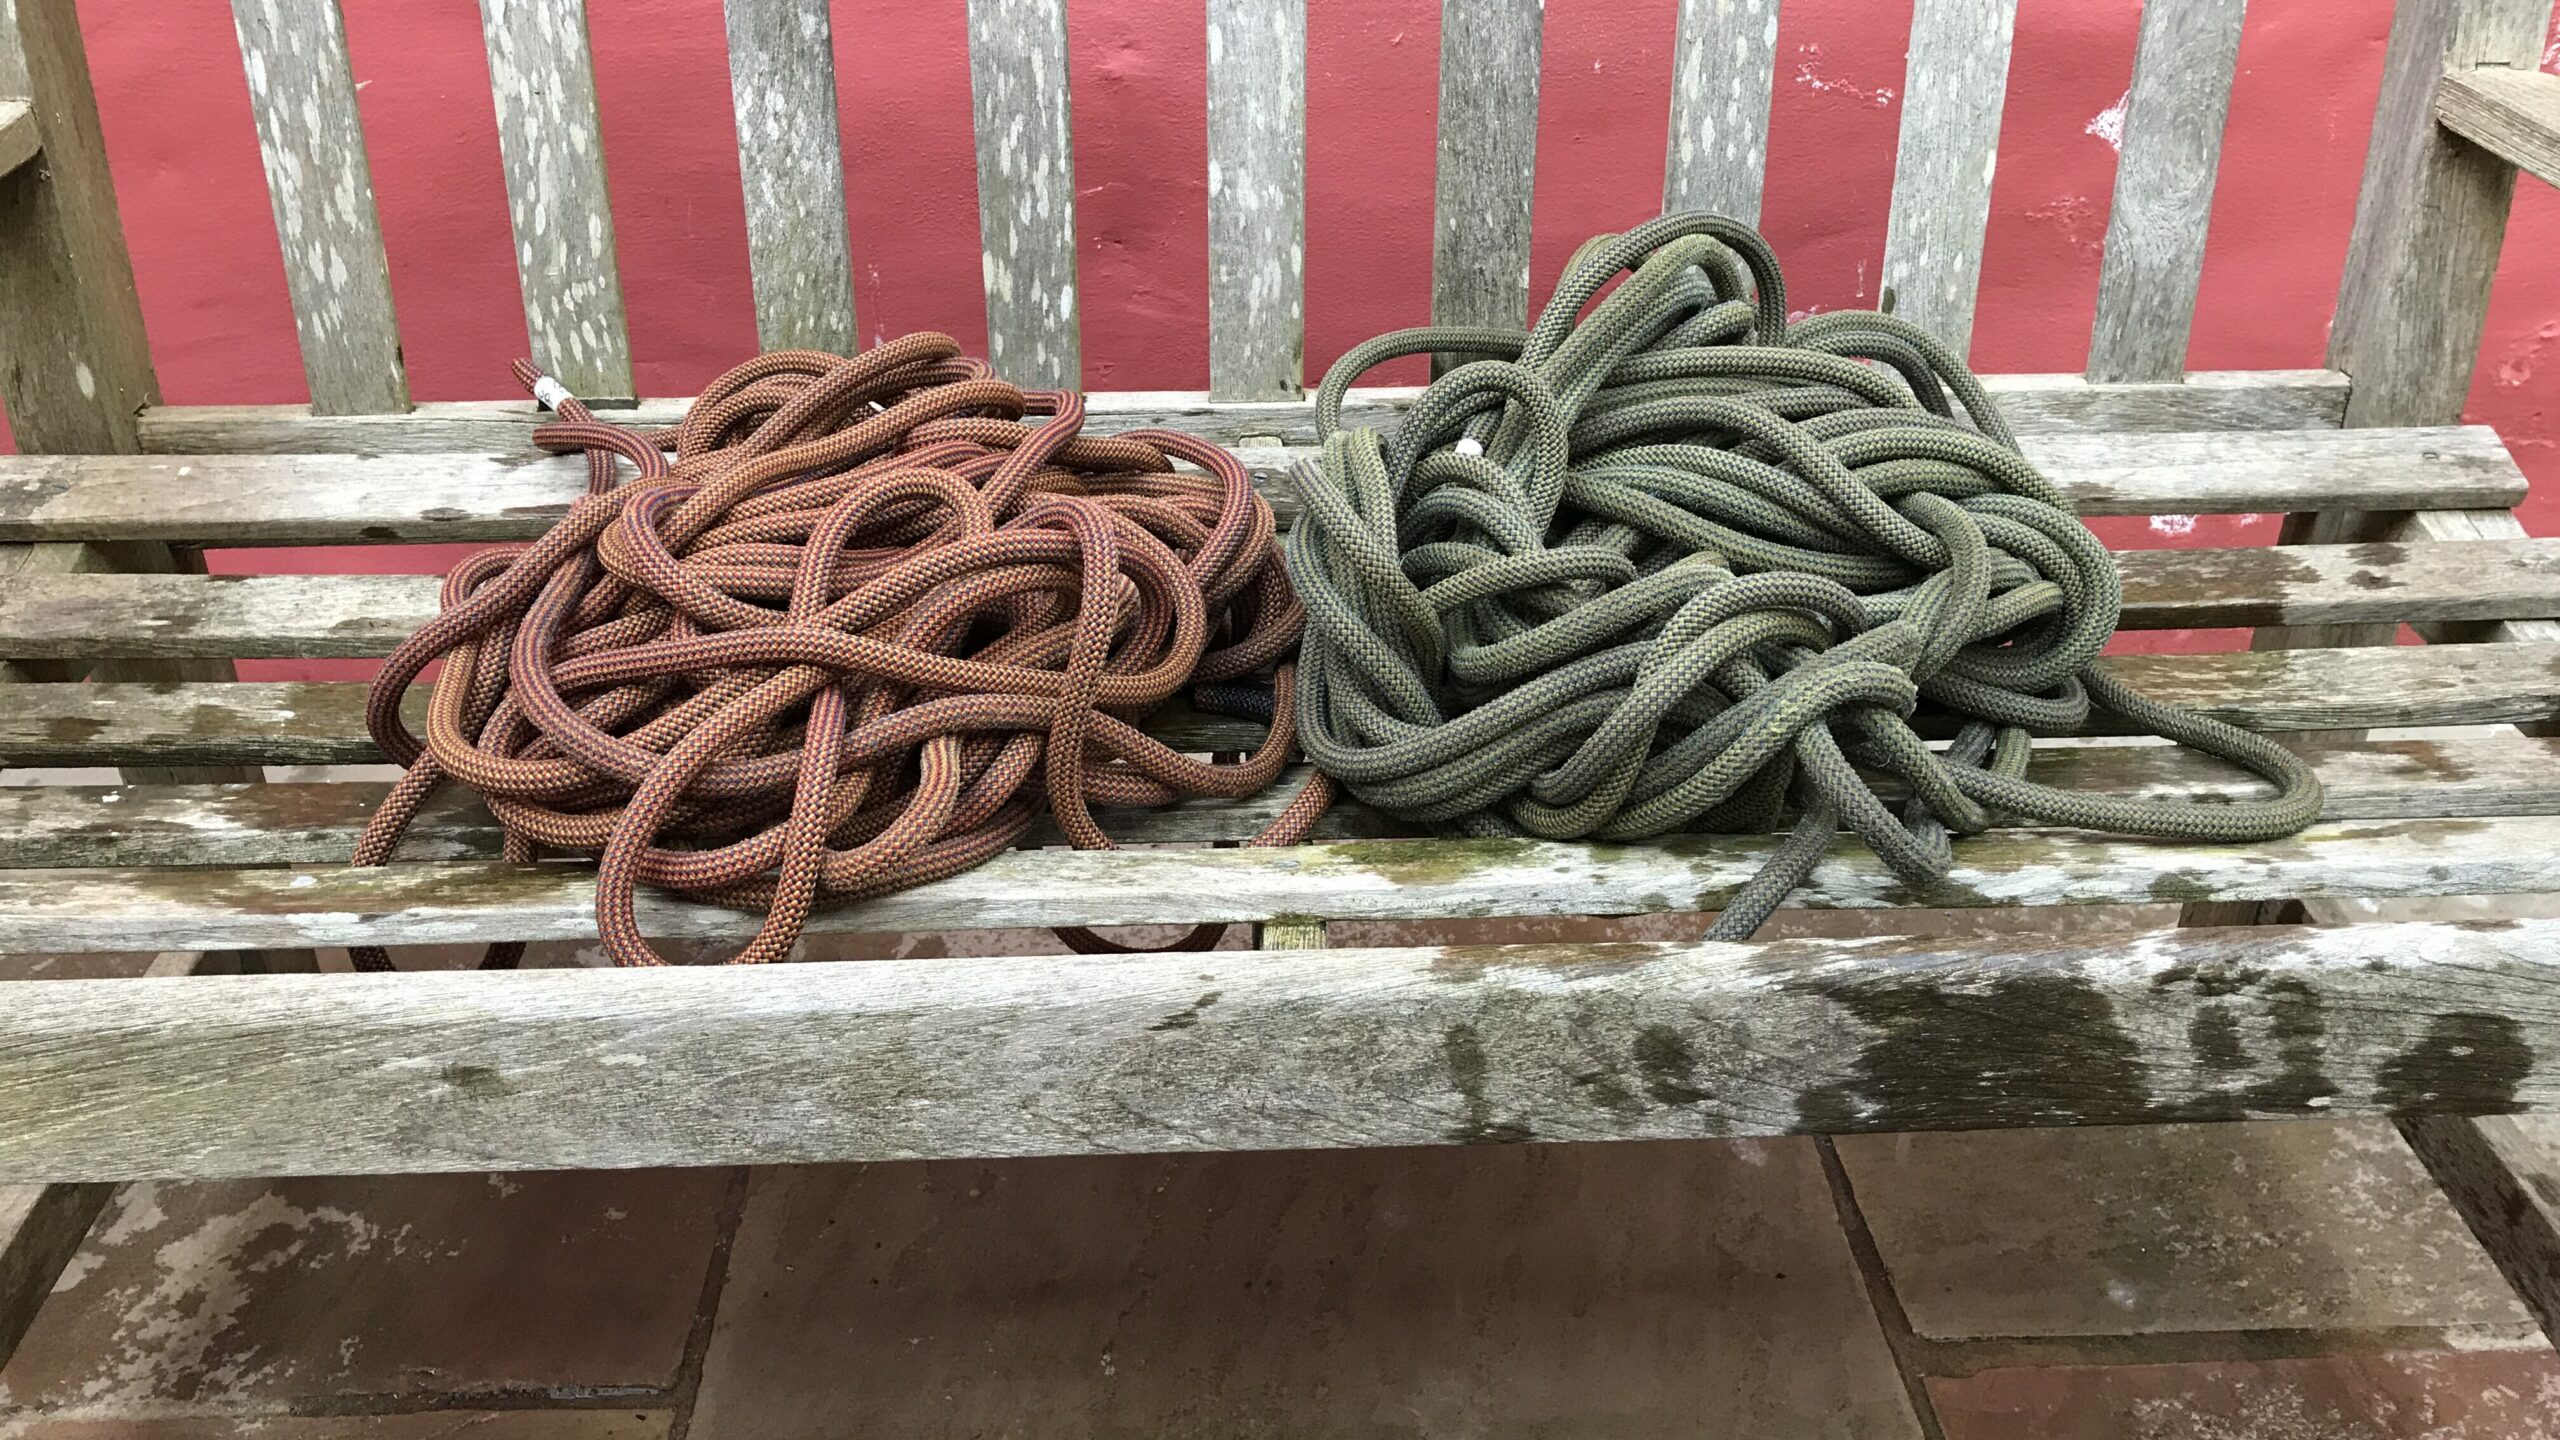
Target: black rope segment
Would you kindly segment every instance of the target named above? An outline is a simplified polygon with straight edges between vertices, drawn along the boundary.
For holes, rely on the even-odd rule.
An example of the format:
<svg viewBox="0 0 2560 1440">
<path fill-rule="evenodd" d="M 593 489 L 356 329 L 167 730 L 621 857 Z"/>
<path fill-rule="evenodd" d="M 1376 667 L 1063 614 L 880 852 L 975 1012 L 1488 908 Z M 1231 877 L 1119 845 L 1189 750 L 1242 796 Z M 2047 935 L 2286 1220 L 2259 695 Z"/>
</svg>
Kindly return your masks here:
<svg viewBox="0 0 2560 1440">
<path fill-rule="evenodd" d="M 1637 840 L 1679 831 L 1764 833 L 1792 821 L 1787 837 L 1710 933 L 1746 938 L 1801 884 L 1844 826 L 1922 895 L 1952 864 L 1949 837 L 1982 831 L 1997 816 L 2151 836 L 2244 843 L 2298 832 L 2319 813 L 2322 789 L 2302 759 L 2266 739 L 2138 696 L 2092 664 L 2117 628 L 2122 593 L 2114 559 L 2024 455 L 1984 387 L 1944 345 L 1914 325 L 1877 312 L 1831 312 L 1790 325 L 1779 267 L 1762 237 L 1740 222 L 1698 214 L 1666 217 L 1583 245 L 1530 331 L 1421 327 L 1372 339 L 1335 364 L 1316 397 L 1322 451 L 1296 472 L 1305 507 L 1285 551 L 1309 619 L 1298 678 L 1302 742 L 1311 760 L 1369 804 L 1450 834 Z M 2025 780 L 2030 736 L 2075 733 L 2095 706 L 2142 730 L 2236 763 L 2273 784 L 2273 796 L 2213 804 L 2089 794 Z M 1342 399 L 1355 377 L 1385 360 L 1427 351 L 1474 357 L 1434 382 L 1389 434 L 1339 426 Z M 1897 776 L 1909 795 L 1897 817 L 1868 779 Z M 1934 752 L 1920 735 L 1934 720 L 1955 742 Z"/>
</svg>

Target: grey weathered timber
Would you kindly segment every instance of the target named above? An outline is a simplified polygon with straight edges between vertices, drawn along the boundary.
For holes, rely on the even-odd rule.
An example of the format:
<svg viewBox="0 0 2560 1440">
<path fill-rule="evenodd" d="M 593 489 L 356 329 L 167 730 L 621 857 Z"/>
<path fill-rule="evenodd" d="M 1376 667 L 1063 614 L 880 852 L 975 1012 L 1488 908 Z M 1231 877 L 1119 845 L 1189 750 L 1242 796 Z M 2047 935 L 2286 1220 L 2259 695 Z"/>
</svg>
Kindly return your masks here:
<svg viewBox="0 0 2560 1440">
<path fill-rule="evenodd" d="M 2102 661 L 2113 674 L 2152 697 L 2256 730 L 2325 731 L 2366 727 L 2538 723 L 2560 716 L 2560 644 L 2511 644 L 2247 652 L 2190 656 L 2124 655 Z M 129 764 L 142 757 L 155 763 L 195 765 L 380 763 L 363 725 L 364 686 L 355 683 L 243 682 L 211 684 L 44 684 L 0 686 L 0 765 Z M 1176 749 L 1192 753 L 1251 749 L 1264 736 L 1261 726 L 1171 706 L 1149 719 L 1147 728 Z M 2127 734 L 2121 722 L 2096 714 L 2091 734 Z M 413 732 L 424 724 L 424 694 L 416 692 L 408 712 Z"/>
<path fill-rule="evenodd" d="M 1932 331 L 1961 357 L 1969 351 L 2017 0 L 1916 0 L 1911 28 L 1893 192 L 1889 210 L 1881 282 L 1896 298 L 1896 313 Z"/>
<path fill-rule="evenodd" d="M 2560 75 L 2529 69 L 2483 68 L 2446 76 L 2436 96 L 2436 116 L 2445 127 L 2549 184 L 2560 185 Z"/>
<path fill-rule="evenodd" d="M 2549 1115 L 2493 1115 L 2472 1119 L 2448 1114 L 2404 1117 L 2399 1129 L 2452 1200 L 2506 1280 L 2534 1312 L 2546 1335 L 2560 1335 L 2560 1121 Z"/>
<path fill-rule="evenodd" d="M 584 488 L 584 469 L 576 457 L 394 454 L 0 458 L 0 542 L 148 538 L 211 543 L 312 544 L 372 541 L 469 541 L 531 538 L 555 521 Z M 2489 427 L 2357 431 L 2310 430 L 2184 434 L 2053 434 L 2024 437 L 2023 449 L 2086 515 L 2242 513 L 2273 511 L 2505 508 L 2524 498 L 2527 480 Z M 1308 450 L 1246 447 L 1236 451 L 1284 521 L 1297 511 L 1294 469 Z"/>
<path fill-rule="evenodd" d="M 1332 920 L 1400 920 L 1710 911 L 1722 908 L 1761 867 L 1780 837 L 1713 835 L 1611 847 L 1509 840 L 1354 840 L 1278 848 L 1010 851 L 969 872 L 916 889 L 843 904 L 812 917 L 811 933 L 879 933 L 960 929 L 1255 921 L 1318 914 Z M 1823 909 L 2131 904 L 2343 896 L 2394 898 L 2537 893 L 2560 889 L 2560 817 L 2322 822 L 2290 839 L 2249 845 L 2176 844 L 2057 830 L 2003 829 L 1966 837 L 1943 881 L 1907 887 L 1854 839 L 1837 843 L 1787 905 Z M 0 953 L 93 953 L 129 949 L 138 933 L 168 945 L 212 950 L 594 938 L 595 875 L 589 864 L 513 865 L 463 861 L 352 868 L 214 870 L 57 868 L 0 872 Z M 643 931 L 658 938 L 738 940 L 752 934 L 762 916 L 643 890 L 637 909 Z"/>
<path fill-rule="evenodd" d="M 1539 69 L 1542 47 L 1544 0 L 1442 0 L 1433 235 L 1432 324 L 1521 327 L 1527 322 Z"/>
<path fill-rule="evenodd" d="M 339 0 L 231 0 L 314 414 L 403 412 L 410 404 L 404 364 Z"/>
<path fill-rule="evenodd" d="M 0 869 L 75 867 L 322 865 L 342 862 L 389 787 L 384 782 L 336 781 L 208 785 L 0 786 Z M 2303 747 L 2325 786 L 2323 818 L 2332 820 L 2431 819 L 2560 813 L 2560 741 L 2500 733 Z M 2263 783 L 2195 753 L 2158 745 L 2041 746 L 2031 758 L 2030 779 L 2105 794 L 2233 800 L 2270 793 Z M 1309 773 L 1296 766 L 1264 793 L 1241 801 L 1194 799 L 1159 809 L 1111 809 L 1100 814 L 1106 831 L 1126 845 L 1241 842 L 1266 827 Z M 498 859 L 500 830 L 482 803 L 461 787 L 449 787 L 428 802 L 410 826 L 398 857 L 404 861 Z M 1314 840 L 1419 837 L 1425 829 L 1343 798 L 1318 823 Z M 1024 837 L 1026 847 L 1066 843 L 1045 820 Z"/>
<path fill-rule="evenodd" d="M 1257 927 L 1254 948 L 1269 951 L 1299 951 L 1324 949 L 1327 945 L 1326 922 L 1321 919 L 1301 917 L 1271 919 Z"/>
<path fill-rule="evenodd" d="M 1306 21 L 1304 0 L 1209 0 L 1207 85 L 1210 396 L 1217 401 L 1291 400 L 1302 391 Z"/>
<path fill-rule="evenodd" d="M 2146 933 L 2069 942 L 1867 940 L 1328 950 L 696 968 L 25 982 L 0 1014 L 0 1174 L 169 1177 L 635 1166 L 1687 1137 L 2408 1111 L 2480 1114 L 2560 1101 L 2560 928 L 2526 921 L 2503 931 L 2410 926 Z"/>
<path fill-rule="evenodd" d="M 2552 11 L 2551 0 L 2431 0 L 2395 7 L 2382 84 L 2330 339 L 2329 363 L 2354 378 L 2346 422 L 2351 425 L 2423 424 L 2456 418 L 2468 393 L 2512 195 L 2515 170 L 2506 160 L 2443 130 L 2434 121 L 2441 77 L 2485 65 L 2534 68 Z"/>
<path fill-rule="evenodd" d="M 4 1363 L 46 1300 L 115 1188 L 110 1182 L 0 1185 L 0 1363 Z"/>
<path fill-rule="evenodd" d="M 636 394 L 608 191 L 584 0 L 480 0 L 520 280 L 533 361 L 575 394 L 590 401 L 628 400 Z"/>
<path fill-rule="evenodd" d="M 2183 373 L 2246 0 L 2147 0 L 2142 9 L 2140 41 L 2124 116 L 2122 143 L 2105 243 L 2088 373 L 2092 381 L 2175 382 Z"/>
<path fill-rule="evenodd" d="M 14 170 L 40 153 L 42 144 L 39 127 L 28 102 L 22 100 L 0 100 L 0 176 Z"/>
<path fill-rule="evenodd" d="M 2014 429 L 2025 435 L 2069 431 L 2178 432 L 2336 428 L 2344 411 L 2345 376 L 2331 371 L 2193 372 L 2182 386 L 2092 384 L 2078 375 L 1996 375 L 1983 377 Z M 401 417 L 325 417 L 298 406 L 154 406 L 140 416 L 141 446 L 152 453 L 524 453 L 544 414 L 525 401 L 423 402 Z M 1129 391 L 1089 394 L 1087 429 L 1096 434 L 1167 425 L 1222 443 L 1312 445 L 1316 438 L 1312 402 L 1213 402 L 1202 392 Z M 1388 423 L 1420 392 L 1415 387 L 1380 387 L 1349 392 L 1344 423 L 1377 427 Z M 620 423 L 661 427 L 681 420 L 686 399 L 648 399 L 612 417 Z"/>
<path fill-rule="evenodd" d="M 4 1366 L 116 1188 L 110 1183 L 65 1182 L 50 1184 L 0 1184 L 0 1366 Z M 229 968 L 228 962 L 190 953 L 155 955 L 144 974 L 148 976 L 181 976 Z"/>
<path fill-rule="evenodd" d="M 22 575 L 0 590 L 0 659 L 64 659 L 110 657 L 367 657 L 384 655 L 437 613 L 440 581 L 431 576 L 377 575 L 230 576 L 66 573 Z M 2118 561 L 2125 593 L 2120 627 L 2129 630 L 2341 623 L 2478 624 L 2560 616 L 2560 539 L 2518 538 L 2451 546 L 2389 543 L 2125 552 Z"/>
<path fill-rule="evenodd" d="M 968 0 L 968 25 L 989 359 L 1000 374 L 1025 386 L 1077 388 L 1082 384 L 1075 192 L 1068 85 L 1065 0 Z"/>
<path fill-rule="evenodd" d="M 1664 212 L 1707 211 L 1757 225 L 1760 214 L 1781 0 L 1680 0 L 1665 169 Z"/>
<path fill-rule="evenodd" d="M 0 331 L 7 335 L 9 363 L 0 366 L 0 393 L 18 449 L 29 452 L 129 452 L 136 448 L 134 414 L 157 399 L 156 385 L 109 172 L 79 27 L 70 5 L 44 0 L 0 0 L 0 95 L 27 100 L 45 163 L 19 166 L 0 175 Z"/>
<path fill-rule="evenodd" d="M 0 593 L 14 593 L 20 586 L 49 577 L 116 569 L 114 557 L 103 547 L 79 543 L 0 545 Z M 85 679 L 93 657 L 81 656 L 58 660 L 0 657 L 0 683 L 67 682 Z"/>
<path fill-rule="evenodd" d="M 725 0 L 726 31 L 759 343 L 765 350 L 808 348 L 849 355 L 861 347 L 856 321 L 830 15 L 826 0 Z"/>
<path fill-rule="evenodd" d="M 2437 510 L 2416 512 L 2401 519 L 2391 538 L 2399 541 L 2472 543 L 2481 541 L 2510 542 L 2525 535 L 2523 525 L 2510 510 Z M 2416 626 L 2422 636 L 2432 642 L 2524 641 L 2560 641 L 2560 622 L 2550 618 L 2520 618 L 2478 623 L 2429 623 Z"/>
</svg>

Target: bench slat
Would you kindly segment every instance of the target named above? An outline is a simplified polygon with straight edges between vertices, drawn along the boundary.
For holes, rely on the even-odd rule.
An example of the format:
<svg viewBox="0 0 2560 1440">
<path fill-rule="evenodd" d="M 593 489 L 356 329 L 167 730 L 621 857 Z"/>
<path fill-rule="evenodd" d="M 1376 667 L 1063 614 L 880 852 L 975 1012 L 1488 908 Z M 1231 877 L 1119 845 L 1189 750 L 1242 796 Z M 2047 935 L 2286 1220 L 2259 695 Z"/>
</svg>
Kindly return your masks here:
<svg viewBox="0 0 2560 1440">
<path fill-rule="evenodd" d="M 2014 428 L 2023 434 L 2074 430 L 2161 432 L 2337 428 L 2349 389 L 2344 374 L 2323 370 L 2194 372 L 2178 386 L 2094 384 L 2077 375 L 1995 375 L 1983 377 Z M 324 417 L 294 405 L 152 406 L 139 419 L 142 450 L 168 454 L 297 453 L 521 453 L 529 448 L 529 431 L 545 417 L 526 401 L 423 402 L 401 417 Z M 1312 402 L 1212 402 L 1203 392 L 1127 391 L 1090 394 L 1087 427 L 1098 434 L 1152 426 L 1173 426 L 1221 443 L 1314 444 Z M 1385 423 L 1419 391 L 1411 387 L 1354 389 L 1346 399 L 1346 423 L 1375 426 Z M 689 402 L 683 399 L 647 399 L 614 417 L 620 422 L 655 427 L 675 424 Z"/>
<path fill-rule="evenodd" d="M 1664 213 L 1704 210 L 1757 226 L 1760 216 L 1779 23 L 1779 0 L 1680 0 L 1664 187 Z"/>
<path fill-rule="evenodd" d="M 2141 12 L 2139 49 L 2122 120 L 2122 143 L 2105 243 L 2088 373 L 2092 380 L 2175 382 L 2184 370 L 2226 117 L 2243 27 L 2245 0 L 2146 0 Z"/>
<path fill-rule="evenodd" d="M 584 466 L 574 457 L 379 454 L 291 455 L 0 456 L 0 542 L 148 538 L 215 544 L 305 544 L 528 539 L 540 533 L 584 490 Z M 2026 437 L 2024 449 L 2087 515 L 2509 508 L 2527 494 L 2526 478 L 2488 426 L 2446 426 L 2395 430 L 2313 430 L 2179 434 L 2051 434 Z M 1246 446 L 1237 451 L 1284 520 L 1297 510 L 1291 469 L 1307 451 Z"/>
<path fill-rule="evenodd" d="M 2127 655 L 2102 660 L 2111 672 L 2151 697 L 2258 730 L 2275 731 L 2538 722 L 2560 715 L 2560 644 L 2483 644 L 2187 655 Z M 364 685 L 348 683 L 56 684 L 0 686 L 0 765 L 379 763 L 363 725 Z M 1148 728 L 1179 750 L 1194 752 L 1251 749 L 1263 732 L 1251 723 L 1201 715 L 1175 704 L 1151 719 Z M 423 725 L 425 694 L 412 692 L 409 716 L 413 730 Z M 2123 733 L 2107 716 L 2095 716 L 2093 733 Z"/>
<path fill-rule="evenodd" d="M 1896 313 L 1926 328 L 1963 358 L 1969 350 L 2010 56 L 2017 0 L 1916 0 L 1910 31 L 1894 183 L 1889 207 L 1881 283 L 1897 296 Z"/>
<path fill-rule="evenodd" d="M 73 574 L 22 576 L 0 593 L 0 658 L 172 657 L 374 657 L 383 655 L 436 613 L 440 581 L 431 576 L 238 576 Z M 2448 546 L 2387 544 L 2136 551 L 2121 554 L 2126 629 L 2199 628 L 2335 622 L 2472 623 L 2560 616 L 2560 539 L 2529 539 Z"/>
<path fill-rule="evenodd" d="M 0 1175 L 145 1178 L 711 1164 L 1720 1136 L 2402 1111 L 2475 1112 L 2560 1105 L 2560 925 L 2527 922 L 2496 932 L 2402 925 L 2179 931 L 2021 944 L 2014 939 L 1369 949 L 691 968 L 21 982 L 0 1014 Z M 2293 1042 L 2305 1013 L 2323 1018 L 2316 1068 L 2305 1072 Z M 2209 1030 L 2242 1038 L 2202 1064 L 2191 1037 Z"/>
<path fill-rule="evenodd" d="M 1532 207 L 1544 0 L 1442 0 L 1433 235 L 1432 324 L 1523 328 L 1528 318 Z"/>
<path fill-rule="evenodd" d="M 166 786 L 0 786 L 0 868 L 313 865 L 342 862 L 389 786 L 378 781 Z M 2453 818 L 2560 813 L 2560 740 L 2503 734 L 2304 747 L 2325 784 L 2325 819 Z M 2268 794 L 2268 786 L 2205 757 L 2162 745 L 2040 747 L 2028 774 L 2040 782 L 2105 794 L 2237 799 Z M 1103 828 L 1128 844 L 1237 842 L 1258 833 L 1294 795 L 1307 770 L 1297 766 L 1265 793 L 1240 801 L 1194 799 L 1166 808 L 1106 811 Z M 483 804 L 461 787 L 448 787 L 429 802 L 408 830 L 400 858 L 409 861 L 498 858 L 500 832 Z M 1417 837 L 1423 829 L 1344 798 L 1318 822 L 1317 840 Z M 1026 845 L 1064 844 L 1045 819 L 1026 838 Z"/>
<path fill-rule="evenodd" d="M 585 0 L 481 0 L 481 11 L 519 274 L 533 360 L 575 394 L 594 401 L 636 396 L 591 58 Z"/>
<path fill-rule="evenodd" d="M 2537 70 L 2483 67 L 2447 75 L 2436 95 L 2436 116 L 2441 124 L 2545 182 L 2560 187 L 2560 75 Z"/>
<path fill-rule="evenodd" d="M 1511 840 L 1358 840 L 1279 848 L 1013 851 L 940 883 L 820 911 L 809 923 L 812 933 L 877 933 L 989 928 L 1253 921 L 1316 914 L 1332 920 L 1402 920 L 1713 911 L 1730 901 L 1781 839 L 1718 835 L 1610 847 Z M 1967 837 L 1946 880 L 1920 891 L 1905 887 L 1856 841 L 1840 841 L 1787 903 L 1797 908 L 1985 907 L 2534 893 L 2560 888 L 2560 816 L 2319 823 L 2294 838 L 2254 845 L 2191 845 L 2019 828 Z M 595 875 L 590 864 L 461 862 L 227 870 L 55 868 L 0 872 L 0 953 L 129 951 L 139 934 L 171 949 L 214 950 L 593 939 Z M 763 917 L 643 890 L 639 924 L 653 938 L 744 940 Z"/>
<path fill-rule="evenodd" d="M 1212 0 L 1208 7 L 1207 107 L 1209 288 L 1208 303 L 1210 395 L 1221 400 L 1295 400 L 1302 391 L 1306 21 L 1304 0 Z"/>
<path fill-rule="evenodd" d="M 1078 387 L 1082 384 L 1073 154 L 1071 145 L 1065 0 L 967 0 L 968 32 L 988 334 L 988 356 L 1000 374 L 1029 387 Z"/>
<path fill-rule="evenodd" d="M 339 0 L 233 0 L 232 8 L 314 411 L 323 414 L 406 411 L 410 400 Z"/>
<path fill-rule="evenodd" d="M 827 0 L 725 0 L 725 24 L 759 344 L 766 350 L 808 348 L 849 355 L 861 347 L 856 323 L 831 24 Z"/>
</svg>

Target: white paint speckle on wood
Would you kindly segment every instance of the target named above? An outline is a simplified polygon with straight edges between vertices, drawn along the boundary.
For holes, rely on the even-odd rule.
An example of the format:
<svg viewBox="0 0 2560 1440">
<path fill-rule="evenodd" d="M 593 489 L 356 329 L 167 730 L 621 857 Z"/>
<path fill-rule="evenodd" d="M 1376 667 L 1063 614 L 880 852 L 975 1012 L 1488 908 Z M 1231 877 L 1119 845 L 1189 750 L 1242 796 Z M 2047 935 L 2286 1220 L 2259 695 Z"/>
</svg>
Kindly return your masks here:
<svg viewBox="0 0 2560 1440">
<path fill-rule="evenodd" d="M 726 0 L 726 26 L 759 339 L 764 349 L 811 348 L 847 355 L 860 348 L 852 284 L 849 233 L 829 14 L 826 0 Z"/>
<path fill-rule="evenodd" d="M 1680 0 L 1676 59 L 1664 191 L 1665 212 L 1704 210 L 1754 224 L 1758 222 L 1779 20 L 1780 0 Z"/>
<path fill-rule="evenodd" d="M 1208 125 L 1210 394 L 1220 400 L 1293 399 L 1302 389 L 1303 301 L 1300 268 L 1304 208 L 1305 0 L 1212 0 L 1209 11 Z"/>
<path fill-rule="evenodd" d="M 1897 294 L 1897 314 L 1933 332 L 1962 358 L 1969 349 L 2017 0 L 1917 0 L 1912 24 L 1899 142 L 1881 282 Z"/>
<path fill-rule="evenodd" d="M 585 400 L 627 400 L 635 395 L 596 103 L 584 0 L 480 0 L 528 330 L 535 363 Z"/>
<path fill-rule="evenodd" d="M 1082 385 L 1079 316 L 1073 303 L 1077 261 L 1072 149 L 1063 0 L 968 0 L 968 23 L 990 358 L 1001 377 L 1027 386 L 1076 388 Z"/>
<path fill-rule="evenodd" d="M 338 0 L 233 0 L 232 7 L 314 411 L 323 414 L 405 412 L 409 398 L 362 127 Z"/>
</svg>

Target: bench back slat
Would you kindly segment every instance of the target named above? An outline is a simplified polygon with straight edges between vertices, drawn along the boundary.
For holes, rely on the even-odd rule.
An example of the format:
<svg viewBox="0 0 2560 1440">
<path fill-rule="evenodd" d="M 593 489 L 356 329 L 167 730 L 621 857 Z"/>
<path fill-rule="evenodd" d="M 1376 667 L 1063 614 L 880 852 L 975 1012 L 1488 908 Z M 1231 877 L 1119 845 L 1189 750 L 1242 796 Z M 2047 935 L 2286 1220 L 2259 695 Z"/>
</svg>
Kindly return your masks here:
<svg viewBox="0 0 2560 1440">
<path fill-rule="evenodd" d="M 2017 0 L 1917 0 L 1912 21 L 1893 191 L 1888 215 L 1882 281 L 1897 296 L 1897 313 L 1934 332 L 1961 357 L 1969 351 Z"/>
<path fill-rule="evenodd" d="M 726 0 L 725 21 L 759 343 L 765 349 L 811 348 L 849 355 L 859 348 L 829 8 L 825 0 Z"/>
<path fill-rule="evenodd" d="M 2124 111 L 2120 156 L 2104 248 L 2096 317 L 2086 374 L 2098 381 L 2174 382 L 2183 374 L 2224 128 L 2247 0 L 2145 0 L 2134 72 Z"/>
<path fill-rule="evenodd" d="M 1210 396 L 1219 400 L 1293 399 L 1302 392 L 1306 21 L 1304 0 L 1209 0 L 1207 87 Z"/>
<path fill-rule="evenodd" d="M 339 0 L 233 0 L 233 15 L 314 413 L 336 414 L 401 412 L 409 407 L 409 392 Z"/>
<path fill-rule="evenodd" d="M 1081 383 L 1079 291 L 1064 0 L 968 0 L 968 24 L 988 333 L 988 357 L 999 373 L 1026 386 L 1073 387 Z"/>
<path fill-rule="evenodd" d="M 2515 169 L 2494 155 L 2442 131 L 2433 123 L 2435 98 L 2443 73 L 2488 63 L 2531 69 L 2537 64 L 2553 8 L 2551 0 L 2467 0 L 2396 6 L 2378 105 L 2330 339 L 2330 362 L 2356 376 L 2346 421 L 2352 425 L 2427 424 L 2459 415 L 2469 390 L 2515 182 Z"/>
<path fill-rule="evenodd" d="M 0 95 L 27 99 L 43 153 L 0 177 L 0 316 L 6 319 L 8 362 L 0 365 L 0 394 L 20 452 L 131 452 L 137 445 L 135 415 L 159 396 L 109 172 L 79 25 L 68 5 L 30 3 L 0 7 Z"/>
<path fill-rule="evenodd" d="M 1779 0 L 1680 0 L 1665 169 L 1664 211 L 1706 210 L 1756 225 L 1760 214 L 1778 31 Z"/>
<path fill-rule="evenodd" d="M 533 360 L 573 392 L 590 400 L 633 398 L 635 390 L 583 0 L 480 0 L 518 266 Z"/>
<path fill-rule="evenodd" d="M 1524 327 L 1528 315 L 1532 201 L 1544 0 L 1443 0 L 1434 206 L 1432 324 Z"/>
</svg>

